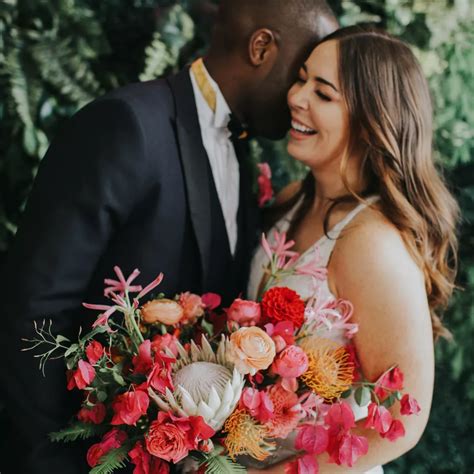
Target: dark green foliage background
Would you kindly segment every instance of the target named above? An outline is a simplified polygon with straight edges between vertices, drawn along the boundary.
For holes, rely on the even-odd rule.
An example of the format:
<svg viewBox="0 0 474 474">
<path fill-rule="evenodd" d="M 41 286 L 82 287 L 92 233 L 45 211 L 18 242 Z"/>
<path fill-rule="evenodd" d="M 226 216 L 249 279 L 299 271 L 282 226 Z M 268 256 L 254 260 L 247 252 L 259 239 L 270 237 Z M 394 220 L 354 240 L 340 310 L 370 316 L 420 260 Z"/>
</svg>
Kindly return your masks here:
<svg viewBox="0 0 474 474">
<path fill-rule="evenodd" d="M 203 52 L 208 41 L 211 17 L 216 2 L 203 0 L 30 0 L 0 0 L 0 264 L 15 232 L 36 171 L 48 144 L 63 120 L 89 101 L 106 91 L 129 82 L 150 79 L 177 69 Z M 387 473 L 472 473 L 474 469 L 473 429 L 474 425 L 474 202 L 474 24 L 471 0 L 339 0 L 331 2 L 343 25 L 373 21 L 409 42 L 414 48 L 430 81 L 435 107 L 437 156 L 461 205 L 462 213 L 459 284 L 463 289 L 458 291 L 445 319 L 455 336 L 455 343 L 440 342 L 437 347 L 437 375 L 432 415 L 427 429 L 419 445 L 410 453 L 385 468 Z M 255 159 L 269 161 L 274 171 L 274 181 L 277 188 L 305 172 L 287 157 L 284 143 L 252 142 Z"/>
</svg>

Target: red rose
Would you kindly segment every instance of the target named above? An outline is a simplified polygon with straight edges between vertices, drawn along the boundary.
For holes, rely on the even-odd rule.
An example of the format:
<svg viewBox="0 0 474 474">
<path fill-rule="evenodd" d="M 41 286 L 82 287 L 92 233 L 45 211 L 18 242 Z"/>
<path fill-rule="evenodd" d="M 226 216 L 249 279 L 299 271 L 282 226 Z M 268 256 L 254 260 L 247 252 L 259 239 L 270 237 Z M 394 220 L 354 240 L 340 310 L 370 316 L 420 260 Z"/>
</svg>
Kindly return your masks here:
<svg viewBox="0 0 474 474">
<path fill-rule="evenodd" d="M 143 442 L 139 441 L 135 445 L 133 449 L 129 451 L 128 455 L 129 455 L 131 462 L 135 466 L 133 474 L 168 474 L 170 469 L 168 464 L 164 461 L 148 453 L 144 447 Z"/>
<path fill-rule="evenodd" d="M 135 425 L 141 416 L 147 413 L 147 411 L 149 404 L 149 397 L 143 390 L 136 390 L 127 392 L 116 397 L 112 404 L 113 409 L 115 413 L 110 425 L 118 425 L 122 424 L 131 425 Z"/>
<path fill-rule="evenodd" d="M 159 412 L 157 420 L 151 423 L 149 430 L 146 436 L 146 446 L 149 453 L 166 461 L 176 463 L 185 458 L 190 450 L 195 450 L 201 440 L 205 440 L 213 436 L 214 432 L 204 421 L 202 417 L 176 417 L 171 413 Z"/>
<path fill-rule="evenodd" d="M 276 324 L 281 321 L 289 321 L 293 323 L 296 328 L 301 327 L 304 321 L 305 304 L 298 294 L 294 291 L 286 287 L 274 287 L 267 291 L 264 295 L 261 303 L 262 307 L 263 315 L 265 319 Z"/>
<path fill-rule="evenodd" d="M 71 390 L 76 387 L 81 390 L 90 385 L 94 379 L 96 374 L 94 369 L 91 364 L 81 359 L 78 363 L 78 368 L 74 371 L 70 371 L 67 376 L 68 378 L 67 389 Z"/>
<path fill-rule="evenodd" d="M 96 364 L 100 359 L 104 353 L 104 348 L 101 343 L 95 340 L 92 340 L 87 346 L 85 350 L 87 357 L 89 361 L 92 365 Z"/>
<path fill-rule="evenodd" d="M 79 420 L 85 423 L 89 423 L 98 424 L 102 423 L 106 415 L 106 406 L 102 403 L 98 403 L 91 408 L 86 407 L 82 407 L 77 416 Z"/>
<path fill-rule="evenodd" d="M 123 431 L 115 428 L 103 435 L 102 441 L 91 446 L 87 453 L 87 461 L 90 467 L 93 467 L 97 465 L 102 457 L 106 454 L 113 449 L 119 448 L 124 442 L 127 438 L 127 434 Z"/>
</svg>

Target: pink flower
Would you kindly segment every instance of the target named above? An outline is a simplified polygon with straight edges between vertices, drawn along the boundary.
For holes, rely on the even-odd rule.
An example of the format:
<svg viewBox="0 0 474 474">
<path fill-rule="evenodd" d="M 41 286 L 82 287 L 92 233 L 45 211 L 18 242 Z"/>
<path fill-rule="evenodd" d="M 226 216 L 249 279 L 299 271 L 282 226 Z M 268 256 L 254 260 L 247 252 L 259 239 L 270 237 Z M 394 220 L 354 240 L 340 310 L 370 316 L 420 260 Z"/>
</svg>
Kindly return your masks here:
<svg viewBox="0 0 474 474">
<path fill-rule="evenodd" d="M 174 391 L 174 388 L 171 376 L 171 364 L 176 361 L 176 359 L 165 355 L 156 351 L 154 364 L 150 373 L 148 376 L 147 381 L 148 385 L 152 387 L 160 393 L 165 394 L 167 388 Z"/>
<path fill-rule="evenodd" d="M 94 365 L 98 362 L 104 353 L 104 348 L 101 343 L 95 340 L 92 340 L 86 347 L 85 351 L 90 364 Z"/>
<path fill-rule="evenodd" d="M 115 428 L 103 435 L 102 441 L 91 446 L 87 453 L 87 461 L 90 467 L 93 467 L 97 465 L 102 457 L 106 454 L 113 449 L 119 448 L 124 442 L 127 438 L 127 434 L 123 431 Z"/>
<path fill-rule="evenodd" d="M 374 392 L 380 399 L 384 399 L 388 395 L 388 391 L 395 391 L 403 389 L 404 377 L 402 371 L 397 367 L 396 367 L 384 374 L 383 374 L 377 382 Z"/>
<path fill-rule="evenodd" d="M 269 323 L 264 326 L 267 333 L 273 340 L 275 344 L 277 353 L 281 352 L 286 347 L 289 345 L 293 345 L 295 341 L 294 332 L 294 324 L 290 321 L 282 321 L 275 324 Z"/>
<path fill-rule="evenodd" d="M 274 416 L 266 423 L 269 437 L 285 438 L 296 428 L 301 417 L 301 409 L 298 402 L 298 396 L 293 392 L 288 391 L 279 384 L 268 387 L 267 392 L 273 405 Z"/>
<path fill-rule="evenodd" d="M 204 314 L 204 308 L 205 306 L 200 296 L 189 292 L 184 292 L 179 297 L 179 302 L 182 307 L 184 312 L 183 317 L 180 322 L 182 324 L 194 323 L 196 319 Z"/>
<path fill-rule="evenodd" d="M 177 342 L 178 342 L 177 337 L 171 334 L 167 333 L 164 335 L 158 335 L 154 336 L 151 343 L 151 347 L 154 352 L 165 352 L 165 349 L 168 349 L 176 358 L 178 354 Z"/>
<path fill-rule="evenodd" d="M 77 418 L 82 422 L 86 423 L 101 424 L 105 418 L 106 414 L 106 406 L 102 403 L 98 403 L 91 408 L 87 407 L 82 407 L 78 413 Z"/>
<path fill-rule="evenodd" d="M 298 450 L 303 450 L 310 454 L 319 455 L 327 450 L 329 443 L 329 435 L 327 429 L 321 425 L 305 424 L 298 430 L 298 434 L 295 441 L 295 448 Z"/>
<path fill-rule="evenodd" d="M 308 358 L 305 352 L 300 347 L 292 345 L 285 348 L 277 357 L 272 366 L 274 372 L 284 378 L 296 378 L 302 375 L 308 369 Z"/>
<path fill-rule="evenodd" d="M 399 438 L 404 436 L 405 434 L 405 430 L 403 425 L 401 421 L 399 420 L 393 420 L 388 431 L 383 434 L 381 434 L 382 438 L 386 438 L 390 441 L 394 442 L 395 441 Z"/>
<path fill-rule="evenodd" d="M 207 309 L 211 310 L 215 309 L 221 305 L 221 296 L 215 293 L 207 293 L 201 296 L 201 298 L 203 303 Z"/>
<path fill-rule="evenodd" d="M 334 438 L 330 439 L 328 450 L 329 457 L 331 461 L 339 465 L 346 465 L 350 467 L 354 465 L 358 458 L 367 454 L 368 450 L 368 442 L 365 437 L 353 435 L 348 432 L 343 432 Z"/>
<path fill-rule="evenodd" d="M 135 425 L 140 418 L 147 413 L 149 402 L 149 397 L 143 390 L 133 390 L 117 396 L 112 403 L 112 407 L 115 413 L 111 421 L 111 425 L 119 425 L 123 424 L 130 425 Z"/>
<path fill-rule="evenodd" d="M 137 278 L 140 273 L 136 268 L 126 280 L 122 271 L 119 266 L 115 266 L 114 271 L 117 276 L 118 280 L 109 279 L 105 279 L 104 283 L 109 286 L 104 290 L 104 296 L 109 297 L 109 295 L 113 293 L 117 293 L 121 296 L 124 296 L 126 292 L 140 292 L 143 288 L 140 286 L 131 286 L 131 283 Z"/>
<path fill-rule="evenodd" d="M 307 275 L 312 277 L 316 281 L 324 281 L 327 277 L 328 271 L 326 267 L 321 266 L 321 259 L 319 249 L 320 248 L 316 246 L 313 251 L 314 256 L 307 264 L 301 265 L 296 268 L 296 274 L 301 275 Z"/>
<path fill-rule="evenodd" d="M 68 372 L 68 380 L 67 389 L 71 390 L 76 387 L 81 390 L 82 390 L 91 384 L 94 379 L 96 374 L 94 369 L 91 364 L 81 359 L 78 363 L 78 368 L 73 372 Z"/>
<path fill-rule="evenodd" d="M 285 474 L 319 474 L 319 466 L 314 456 L 308 454 L 304 456 L 299 458 L 292 462 L 285 465 Z"/>
<path fill-rule="evenodd" d="M 268 422 L 273 416 L 273 403 L 266 392 L 248 387 L 243 390 L 240 402 L 241 407 L 246 408 L 249 413 L 257 420 L 262 423 Z"/>
<path fill-rule="evenodd" d="M 242 299 L 238 298 L 233 301 L 230 307 L 226 311 L 228 320 L 237 322 L 241 326 L 254 326 L 260 321 L 261 315 L 261 311 L 260 304 L 255 302 Z"/>
<path fill-rule="evenodd" d="M 372 428 L 376 430 L 380 435 L 385 434 L 389 430 L 392 423 L 392 416 L 388 409 L 382 405 L 378 405 L 372 402 L 369 406 L 368 411 L 368 415 L 365 422 L 364 427 L 369 429 Z"/>
<path fill-rule="evenodd" d="M 325 422 L 329 429 L 329 433 L 331 437 L 335 437 L 338 433 L 342 432 L 346 432 L 355 426 L 355 420 L 353 412 L 349 404 L 345 402 L 337 402 L 332 405 L 329 410 L 325 418 Z"/>
<path fill-rule="evenodd" d="M 402 398 L 400 404 L 401 404 L 401 408 L 400 413 L 403 415 L 407 415 L 418 414 L 422 410 L 421 409 L 417 401 L 412 397 L 408 394 L 405 394 Z"/>
<path fill-rule="evenodd" d="M 273 234 L 274 238 L 274 242 L 271 246 L 264 235 L 266 234 L 262 234 L 262 239 L 261 244 L 271 263 L 275 258 L 276 269 L 286 269 L 292 266 L 299 258 L 299 253 L 290 250 L 295 244 L 294 240 L 286 241 L 286 233 L 284 232 L 280 234 L 275 230 Z"/>
<path fill-rule="evenodd" d="M 186 457 L 189 451 L 197 449 L 199 442 L 211 438 L 215 432 L 204 421 L 202 417 L 177 417 L 170 413 L 159 411 L 157 420 L 152 422 L 146 437 L 146 446 L 149 453 L 166 461 L 176 463 Z"/>
<path fill-rule="evenodd" d="M 270 166 L 266 163 L 258 163 L 260 174 L 257 180 L 259 188 L 259 194 L 258 203 L 259 207 L 263 207 L 267 202 L 271 200 L 273 196 L 273 192 L 271 180 L 271 171 Z"/>
<path fill-rule="evenodd" d="M 168 463 L 159 458 L 153 456 L 146 450 L 142 441 L 138 441 L 135 445 L 133 449 L 128 452 L 131 462 L 135 466 L 133 474 L 168 474 L 170 470 Z"/>
<path fill-rule="evenodd" d="M 151 349 L 152 345 L 151 341 L 147 339 L 141 343 L 138 349 L 138 354 L 132 358 L 132 362 L 134 367 L 133 374 L 148 374 L 153 365 L 153 361 L 151 355 Z"/>
</svg>

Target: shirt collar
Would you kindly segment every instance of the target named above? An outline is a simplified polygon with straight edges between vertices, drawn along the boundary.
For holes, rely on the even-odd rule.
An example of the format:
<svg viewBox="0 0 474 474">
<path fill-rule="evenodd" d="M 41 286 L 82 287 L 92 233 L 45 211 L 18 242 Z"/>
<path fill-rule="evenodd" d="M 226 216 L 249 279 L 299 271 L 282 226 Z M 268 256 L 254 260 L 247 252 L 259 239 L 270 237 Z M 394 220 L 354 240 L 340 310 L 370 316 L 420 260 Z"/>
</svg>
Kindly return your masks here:
<svg viewBox="0 0 474 474">
<path fill-rule="evenodd" d="M 208 126 L 216 128 L 226 128 L 230 119 L 231 111 L 217 83 L 213 80 L 203 63 L 203 69 L 209 82 L 209 83 L 216 94 L 216 108 L 215 113 L 210 109 L 207 103 L 204 99 L 193 75 L 192 70 L 190 72 L 193 87 L 196 98 L 196 103 L 199 115 L 205 122 Z M 199 99 L 197 98 L 197 94 L 199 94 Z"/>
</svg>

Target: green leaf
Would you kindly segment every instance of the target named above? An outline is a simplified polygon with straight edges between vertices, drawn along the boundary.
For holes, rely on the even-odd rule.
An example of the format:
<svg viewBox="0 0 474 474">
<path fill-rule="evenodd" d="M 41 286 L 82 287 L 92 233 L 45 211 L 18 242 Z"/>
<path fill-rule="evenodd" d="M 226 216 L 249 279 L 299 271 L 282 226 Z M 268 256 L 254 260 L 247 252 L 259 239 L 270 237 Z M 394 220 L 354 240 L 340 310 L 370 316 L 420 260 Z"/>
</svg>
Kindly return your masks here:
<svg viewBox="0 0 474 474">
<path fill-rule="evenodd" d="M 384 407 L 389 408 L 394 404 L 397 399 L 397 397 L 393 394 L 391 394 L 382 404 Z"/>
<path fill-rule="evenodd" d="M 72 344 L 66 351 L 64 355 L 64 358 L 67 358 L 75 354 L 75 352 L 79 349 L 79 345 L 77 344 Z"/>
<path fill-rule="evenodd" d="M 355 399 L 358 405 L 362 407 L 363 407 L 369 404 L 371 400 L 371 392 L 369 388 L 367 387 L 360 387 L 356 389 L 355 394 Z"/>
<path fill-rule="evenodd" d="M 94 436 L 102 434 L 104 431 L 103 427 L 90 423 L 84 423 L 78 422 L 64 429 L 57 432 L 53 432 L 49 434 L 50 440 L 54 442 L 73 442 L 77 440 L 82 440 L 90 438 Z"/>
<path fill-rule="evenodd" d="M 107 398 L 107 393 L 104 391 L 97 391 L 96 394 L 97 398 L 99 402 L 104 402 Z"/>
<path fill-rule="evenodd" d="M 120 374 L 115 371 L 113 371 L 112 374 L 114 379 L 119 385 L 124 386 L 126 385 L 126 383 L 124 379 Z"/>
<path fill-rule="evenodd" d="M 132 448 L 127 443 L 119 448 L 110 451 L 100 459 L 99 464 L 89 471 L 89 474 L 109 474 L 118 469 L 126 467 L 127 452 Z"/>
<path fill-rule="evenodd" d="M 341 397 L 345 399 L 350 397 L 352 393 L 352 389 L 348 389 L 350 390 L 347 390 L 341 394 Z"/>
<path fill-rule="evenodd" d="M 55 341 L 56 339 L 56 343 L 61 344 L 59 343 L 65 342 L 69 342 L 70 340 L 64 336 L 60 335 L 58 335 L 57 337 L 56 335 Z"/>
</svg>

